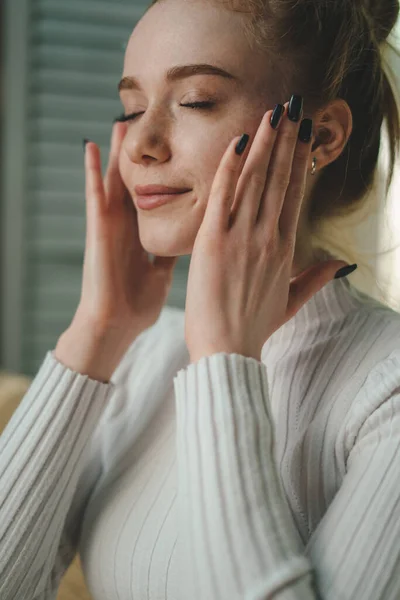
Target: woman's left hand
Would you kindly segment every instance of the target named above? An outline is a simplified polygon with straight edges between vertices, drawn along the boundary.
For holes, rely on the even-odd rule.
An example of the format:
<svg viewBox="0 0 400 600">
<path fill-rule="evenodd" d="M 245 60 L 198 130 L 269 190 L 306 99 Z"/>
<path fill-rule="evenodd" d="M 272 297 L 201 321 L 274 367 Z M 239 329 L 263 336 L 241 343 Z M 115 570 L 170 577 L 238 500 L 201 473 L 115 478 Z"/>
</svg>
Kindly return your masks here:
<svg viewBox="0 0 400 600">
<path fill-rule="evenodd" d="M 272 334 L 295 315 L 308 300 L 335 277 L 336 271 L 348 263 L 338 260 L 331 260 L 314 265 L 292 280 L 291 275 L 299 217 L 305 190 L 311 144 L 299 140 L 300 123 L 287 118 L 288 104 L 277 130 L 270 125 L 272 110 L 265 113 L 245 161 L 234 152 L 239 138 L 235 138 L 228 147 L 216 172 L 204 218 L 195 241 L 190 263 L 185 312 L 185 339 L 192 363 L 203 357 L 222 352 L 239 354 L 261 360 L 262 347 Z"/>
</svg>

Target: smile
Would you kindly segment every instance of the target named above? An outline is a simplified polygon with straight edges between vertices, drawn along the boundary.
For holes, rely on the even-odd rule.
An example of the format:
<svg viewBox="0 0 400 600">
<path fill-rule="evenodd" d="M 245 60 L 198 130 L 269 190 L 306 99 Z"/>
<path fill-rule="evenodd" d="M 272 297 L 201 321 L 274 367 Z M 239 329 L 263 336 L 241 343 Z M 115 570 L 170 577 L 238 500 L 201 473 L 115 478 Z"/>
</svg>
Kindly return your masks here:
<svg viewBox="0 0 400 600">
<path fill-rule="evenodd" d="M 145 195 L 136 197 L 137 206 L 143 210 L 150 210 L 156 208 L 174 200 L 188 193 L 189 192 L 180 192 L 182 193 L 163 194 Z"/>
</svg>

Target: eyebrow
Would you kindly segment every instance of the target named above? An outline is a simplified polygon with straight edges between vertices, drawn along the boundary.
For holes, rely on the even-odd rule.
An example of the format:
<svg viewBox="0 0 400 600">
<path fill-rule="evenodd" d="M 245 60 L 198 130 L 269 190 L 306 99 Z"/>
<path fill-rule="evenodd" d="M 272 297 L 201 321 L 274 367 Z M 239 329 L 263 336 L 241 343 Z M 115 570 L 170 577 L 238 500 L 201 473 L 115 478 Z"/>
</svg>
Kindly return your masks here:
<svg viewBox="0 0 400 600">
<path fill-rule="evenodd" d="M 178 66 L 173 67 L 168 70 L 165 77 L 166 81 L 171 82 L 184 79 L 185 78 L 200 74 L 205 75 L 217 75 L 227 79 L 239 81 L 239 78 L 221 68 L 214 65 L 206 64 L 200 63 L 202 64 L 194 64 Z M 118 91 L 127 90 L 137 90 L 141 91 L 142 89 L 137 79 L 131 76 L 124 76 L 121 80 L 118 86 Z"/>
</svg>

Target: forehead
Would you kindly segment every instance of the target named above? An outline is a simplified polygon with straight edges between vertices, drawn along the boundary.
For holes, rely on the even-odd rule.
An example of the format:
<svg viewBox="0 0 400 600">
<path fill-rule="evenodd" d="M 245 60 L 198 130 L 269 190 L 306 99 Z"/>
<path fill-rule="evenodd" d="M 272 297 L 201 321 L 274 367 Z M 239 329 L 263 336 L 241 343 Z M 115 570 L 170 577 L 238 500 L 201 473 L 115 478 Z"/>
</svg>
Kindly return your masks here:
<svg viewBox="0 0 400 600">
<path fill-rule="evenodd" d="M 164 73 L 173 66 L 183 64 L 208 63 L 215 64 L 240 77 L 249 72 L 249 64 L 254 64 L 254 55 L 250 48 L 243 32 L 243 15 L 229 10 L 211 2 L 179 0 L 164 0 L 151 7 L 138 23 L 132 33 L 127 46 L 124 63 L 124 76 L 133 75 L 144 81 L 149 73 Z"/>
</svg>

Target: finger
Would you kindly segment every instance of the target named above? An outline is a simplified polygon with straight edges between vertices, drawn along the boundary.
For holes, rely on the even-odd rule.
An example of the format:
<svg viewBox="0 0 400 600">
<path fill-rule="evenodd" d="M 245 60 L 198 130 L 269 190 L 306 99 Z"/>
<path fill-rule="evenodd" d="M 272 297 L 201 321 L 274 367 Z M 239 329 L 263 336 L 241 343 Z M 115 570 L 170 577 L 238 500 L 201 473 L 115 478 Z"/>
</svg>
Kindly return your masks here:
<svg viewBox="0 0 400 600">
<path fill-rule="evenodd" d="M 87 141 L 85 151 L 85 185 L 86 207 L 86 213 L 87 231 L 90 232 L 92 225 L 94 228 L 99 216 L 106 208 L 106 199 L 102 176 L 100 150 L 94 142 Z"/>
<path fill-rule="evenodd" d="M 127 193 L 127 191 L 120 174 L 119 165 L 119 159 L 123 140 L 126 134 L 127 128 L 127 123 L 116 122 L 113 126 L 112 132 L 110 149 L 107 169 L 104 184 L 107 201 L 107 204 L 113 203 L 121 203 Z"/>
<path fill-rule="evenodd" d="M 213 181 L 207 206 L 205 215 L 203 220 L 211 230 L 218 231 L 225 231 L 229 228 L 231 209 L 235 195 L 237 183 L 241 170 L 244 152 L 249 140 L 248 134 L 243 134 L 243 136 L 235 137 L 228 146 L 221 160 Z"/>
<path fill-rule="evenodd" d="M 258 217 L 258 222 L 263 229 L 267 232 L 275 231 L 278 227 L 283 204 L 290 181 L 293 159 L 300 125 L 300 121 L 293 121 L 289 119 L 288 114 L 289 103 L 285 103 L 285 113 L 280 124 L 277 137 L 269 164 L 266 183 L 260 205 Z"/>
<path fill-rule="evenodd" d="M 313 123 L 311 119 L 304 119 L 301 124 L 300 128 L 299 135 L 295 149 L 290 180 L 279 221 L 279 228 L 282 239 L 291 240 L 295 240 L 300 214 L 305 192 L 306 186 L 308 166 L 311 152 L 312 128 Z"/>
<path fill-rule="evenodd" d="M 331 281 L 332 281 L 338 269 L 348 264 L 338 260 L 335 261 L 329 260 L 311 266 L 291 281 L 290 285 L 287 309 L 287 313 L 288 319 L 292 318 L 302 307 L 309 300 L 320 290 Z"/>
<path fill-rule="evenodd" d="M 278 108 L 282 118 L 285 108 L 281 105 L 277 105 L 274 110 L 270 110 L 265 113 L 261 121 L 238 182 L 234 206 L 232 209 L 232 220 L 236 219 L 237 214 L 241 214 L 240 218 L 246 223 L 251 226 L 256 222 L 266 182 L 268 169 L 275 142 L 278 136 L 277 129 L 279 122 L 274 128 L 271 123 L 272 114 L 277 114 Z"/>
</svg>

